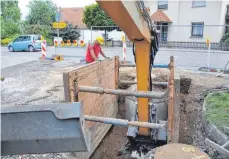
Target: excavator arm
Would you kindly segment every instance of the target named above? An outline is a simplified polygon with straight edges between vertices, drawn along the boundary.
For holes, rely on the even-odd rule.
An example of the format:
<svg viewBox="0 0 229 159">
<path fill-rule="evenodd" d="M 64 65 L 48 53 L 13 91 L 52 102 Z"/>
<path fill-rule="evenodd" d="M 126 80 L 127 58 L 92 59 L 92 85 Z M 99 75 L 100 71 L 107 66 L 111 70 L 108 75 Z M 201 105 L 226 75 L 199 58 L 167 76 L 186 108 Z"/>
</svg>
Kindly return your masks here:
<svg viewBox="0 0 229 159">
<path fill-rule="evenodd" d="M 151 42 L 152 22 L 148 14 L 147 16 L 149 10 L 144 6 L 144 2 L 140 1 L 124 1 L 118 0 L 120 1 L 97 1 L 101 8 L 109 15 L 116 25 L 120 27 L 121 30 L 125 32 L 129 40 L 133 42 L 135 46 L 135 57 L 136 61 L 137 79 L 137 90 L 142 91 L 150 91 L 150 74 L 151 60 L 150 62 L 151 56 Z M 143 122 L 149 122 L 149 112 L 148 103 L 149 103 L 147 98 L 138 98 L 138 120 Z M 148 136 L 148 128 L 139 128 L 140 135 Z"/>
<path fill-rule="evenodd" d="M 137 89 L 134 93 L 127 90 L 113 90 L 101 88 L 85 87 L 70 88 L 76 95 L 81 89 L 81 92 L 102 93 L 121 95 L 134 96 L 138 97 L 138 121 L 130 121 L 103 117 L 89 116 L 83 115 L 82 107 L 82 103 L 64 103 L 53 105 L 17 106 L 1 108 L 1 114 L 3 123 L 2 134 L 2 154 L 7 155 L 29 153 L 65 152 L 78 151 L 90 151 L 90 134 L 85 126 L 84 121 L 90 121 L 99 122 L 116 125 L 139 127 L 139 134 L 145 136 L 149 136 L 149 129 L 153 129 L 165 131 L 166 123 L 150 123 L 149 116 L 149 98 L 155 95 L 155 92 L 149 92 L 151 89 L 151 67 L 153 62 L 152 57 L 152 49 L 154 38 L 154 32 L 151 20 L 148 13 L 148 9 L 144 5 L 143 1 L 98 1 L 100 6 L 113 20 L 128 37 L 128 39 L 134 43 L 135 49 L 134 53 L 136 61 L 137 77 Z M 155 96 L 162 98 L 161 94 Z"/>
<path fill-rule="evenodd" d="M 97 1 L 97 2 L 101 8 L 102 9 L 108 14 L 117 26 L 119 26 L 122 31 L 124 31 L 130 41 L 135 42 L 133 41 L 137 39 L 139 40 L 143 39 L 147 42 L 150 43 L 150 31 L 148 28 L 147 23 L 144 19 L 141 13 L 142 12 L 138 6 L 139 5 L 136 4 L 140 2 L 127 1 L 123 1 L 119 0 L 121 1 Z"/>
</svg>

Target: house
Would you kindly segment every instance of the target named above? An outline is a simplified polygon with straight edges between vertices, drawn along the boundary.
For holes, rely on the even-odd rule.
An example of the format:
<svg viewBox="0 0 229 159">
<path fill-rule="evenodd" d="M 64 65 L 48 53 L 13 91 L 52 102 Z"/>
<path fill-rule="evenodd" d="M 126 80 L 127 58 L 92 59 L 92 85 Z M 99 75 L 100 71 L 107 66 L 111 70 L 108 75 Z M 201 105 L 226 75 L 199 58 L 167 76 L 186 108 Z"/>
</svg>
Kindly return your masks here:
<svg viewBox="0 0 229 159">
<path fill-rule="evenodd" d="M 74 25 L 74 26 L 77 25 L 77 27 L 82 29 L 85 28 L 86 28 L 86 26 L 83 22 L 82 20 L 83 18 L 83 9 L 85 8 L 61 8 L 60 11 L 60 16 L 61 14 L 60 19 L 62 21 L 66 21 Z"/>
<path fill-rule="evenodd" d="M 106 27 L 97 27 L 87 28 L 85 24 L 83 22 L 83 14 L 84 8 L 61 8 L 60 13 L 60 21 L 65 21 L 70 23 L 74 25 L 74 26 L 77 25 L 79 29 L 80 35 L 81 35 L 79 39 L 82 40 L 83 40 L 87 43 L 96 39 L 97 36 L 101 36 L 105 37 L 105 32 L 103 29 Z M 116 29 L 111 27 L 111 31 L 107 31 L 106 34 L 107 32 L 106 38 L 114 40 L 121 40 L 122 36 L 124 33 L 120 31 L 114 30 L 112 29 Z M 97 30 L 98 28 L 102 30 Z M 93 31 L 90 30 L 92 29 Z"/>
<path fill-rule="evenodd" d="M 171 41 L 194 42 L 205 42 L 207 37 L 209 37 L 211 42 L 220 42 L 221 39 L 225 32 L 229 27 L 224 25 L 229 25 L 229 7 L 227 10 L 227 5 L 229 4 L 229 0 L 210 1 L 204 0 L 191 0 L 187 1 L 181 0 L 172 1 L 168 0 L 155 0 L 153 1 L 145 1 L 146 5 L 150 7 L 150 13 L 152 21 L 156 24 L 157 29 L 159 33 L 159 39 L 162 41 Z M 94 30 L 99 29 L 95 27 L 91 28 L 87 28 L 83 21 L 83 14 L 84 8 L 61 8 L 61 21 L 66 21 L 78 26 L 81 35 L 80 38 L 86 42 L 93 40 L 98 36 L 104 36 L 104 27 L 100 27 L 101 30 L 96 31 Z M 107 32 L 106 38 L 114 40 L 121 40 L 121 36 L 125 33 L 115 30 Z"/>
<path fill-rule="evenodd" d="M 229 13 L 229 8 L 227 11 L 227 4 L 229 4 L 229 0 L 217 0 L 213 1 L 201 0 L 192 0 L 188 1 L 178 0 L 174 1 L 164 0 L 159 0 L 157 1 L 149 1 L 147 2 L 150 7 L 150 12 L 152 20 L 157 26 L 157 29 L 160 33 L 159 37 L 161 41 L 171 41 L 204 42 L 208 36 L 212 42 L 219 42 L 225 32 L 226 26 L 226 19 L 229 15 L 225 13 Z"/>
</svg>

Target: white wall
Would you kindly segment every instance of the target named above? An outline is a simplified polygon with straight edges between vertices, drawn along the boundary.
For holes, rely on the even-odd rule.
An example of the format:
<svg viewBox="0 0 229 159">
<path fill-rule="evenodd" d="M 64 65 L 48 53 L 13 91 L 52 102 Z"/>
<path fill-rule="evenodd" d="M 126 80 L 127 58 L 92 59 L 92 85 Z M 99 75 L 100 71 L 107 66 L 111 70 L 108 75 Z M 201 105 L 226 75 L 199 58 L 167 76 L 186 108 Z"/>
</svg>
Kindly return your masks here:
<svg viewBox="0 0 229 159">
<path fill-rule="evenodd" d="M 97 36 L 103 36 L 101 35 L 105 33 L 105 31 L 92 31 L 92 32 L 91 34 L 91 30 L 87 29 L 85 30 L 81 30 L 80 33 L 81 35 L 79 39 L 82 40 L 84 40 L 87 44 L 90 40 L 91 42 L 91 35 L 92 37 L 92 41 L 94 41 L 95 40 Z M 107 32 L 108 36 L 108 38 L 112 38 L 114 40 L 121 40 L 122 36 L 123 34 L 124 36 L 124 32 L 120 31 L 112 30 L 114 31 Z"/>
<path fill-rule="evenodd" d="M 204 25 L 220 25 L 221 11 L 222 2 L 220 1 L 206 1 L 206 6 L 204 7 L 192 7 L 192 1 L 181 1 L 180 4 L 180 14 L 179 25 L 191 25 L 192 22 L 204 22 Z M 219 42 L 221 37 L 221 31 L 224 27 L 215 26 L 213 27 L 209 26 L 205 26 L 203 32 L 203 38 L 195 38 L 191 37 L 191 27 L 182 27 L 182 31 L 180 32 L 179 33 L 179 40 L 190 41 L 200 41 L 204 42 L 205 41 L 207 36 L 209 37 L 212 42 Z"/>
<path fill-rule="evenodd" d="M 180 1 L 179 0 L 177 1 L 170 1 L 168 0 L 168 8 L 167 10 L 163 10 L 163 11 L 169 18 L 172 22 L 170 25 L 178 25 L 179 23 L 179 5 Z M 178 38 L 176 37 L 178 36 L 173 34 L 176 33 L 179 31 L 179 28 L 175 27 L 170 27 L 168 30 L 168 41 L 174 40 L 172 41 L 178 41 L 174 39 Z M 151 15 L 155 13 L 158 9 L 158 1 L 150 1 L 150 11 Z"/>
<path fill-rule="evenodd" d="M 165 14 L 169 17 L 172 22 L 169 26 L 168 31 L 168 41 L 200 41 L 204 42 L 205 41 L 207 36 L 210 37 L 211 41 L 214 42 L 219 42 L 222 36 L 223 31 L 224 27 L 214 26 L 216 27 L 209 27 L 205 26 L 204 29 L 203 33 L 203 38 L 195 38 L 191 37 L 191 24 L 193 22 L 204 22 L 204 25 L 224 25 L 226 3 L 227 5 L 229 0 L 225 1 L 208 1 L 206 0 L 206 6 L 204 7 L 199 7 L 193 8 L 192 6 L 193 0 L 187 1 L 177 0 L 179 1 L 168 1 L 168 10 L 163 10 Z M 156 1 L 151 1 L 150 5 L 151 15 L 157 11 L 158 2 Z M 175 25 L 177 25 L 190 25 L 190 26 L 181 26 L 179 27 Z M 224 4 L 224 9 L 222 8 L 223 6 Z"/>
<path fill-rule="evenodd" d="M 169 18 L 172 22 L 170 25 L 179 25 L 179 19 L 180 19 L 179 17 L 181 16 L 179 12 L 180 12 L 180 1 L 168 1 L 168 10 L 164 11 L 164 12 Z M 168 41 L 178 41 L 177 36 L 178 38 L 177 32 L 178 34 L 181 28 L 175 27 L 169 27 L 168 30 Z"/>
</svg>

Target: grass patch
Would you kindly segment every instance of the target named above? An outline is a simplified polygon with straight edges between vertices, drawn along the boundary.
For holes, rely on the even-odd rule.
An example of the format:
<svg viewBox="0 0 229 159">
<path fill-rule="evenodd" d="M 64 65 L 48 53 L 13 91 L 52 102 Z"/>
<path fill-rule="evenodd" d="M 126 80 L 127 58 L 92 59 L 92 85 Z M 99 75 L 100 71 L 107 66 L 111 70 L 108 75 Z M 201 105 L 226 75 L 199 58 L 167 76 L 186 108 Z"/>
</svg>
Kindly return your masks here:
<svg viewBox="0 0 229 159">
<path fill-rule="evenodd" d="M 224 127 L 225 126 L 229 126 L 229 92 L 222 92 L 218 93 L 215 93 L 207 97 L 206 102 L 207 102 L 206 113 L 206 119 L 215 125 L 220 129 L 222 130 Z"/>
</svg>

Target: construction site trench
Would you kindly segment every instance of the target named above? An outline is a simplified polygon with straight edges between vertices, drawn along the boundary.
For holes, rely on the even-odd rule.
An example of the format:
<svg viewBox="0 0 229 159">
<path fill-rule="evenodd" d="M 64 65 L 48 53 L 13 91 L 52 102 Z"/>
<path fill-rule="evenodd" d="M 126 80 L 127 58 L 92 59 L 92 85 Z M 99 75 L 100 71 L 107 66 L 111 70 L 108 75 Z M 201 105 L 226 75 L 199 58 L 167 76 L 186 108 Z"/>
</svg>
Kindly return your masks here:
<svg viewBox="0 0 229 159">
<path fill-rule="evenodd" d="M 34 61 L 2 69 L 2 74 L 5 78 L 5 80 L 1 82 L 1 93 L 2 99 L 1 103 L 2 107 L 10 105 L 44 104 L 57 103 L 64 102 L 63 71 L 64 72 L 77 68 L 83 65 L 73 61 L 52 62 L 54 61 Z M 202 110 L 203 100 L 205 96 L 214 91 L 224 90 L 229 88 L 229 77 L 227 76 L 219 78 L 214 75 L 216 74 L 180 70 L 181 80 L 181 90 L 180 133 L 179 142 L 196 146 L 208 154 L 213 158 L 218 159 L 227 159 L 223 156 L 220 156 L 217 152 L 207 147 L 204 141 L 206 137 L 202 119 Z M 127 129 L 126 127 L 112 126 L 106 135 L 102 140 L 90 158 L 97 159 L 134 158 L 131 147 L 129 147 L 128 140 L 126 137 Z M 0 157 L 3 159 L 13 159 L 20 158 L 27 159 L 31 158 L 48 159 L 66 158 L 73 159 L 77 157 L 72 153 L 57 153 L 53 154 L 37 154 L 8 156 Z M 165 69 L 153 69 L 152 72 L 153 79 L 160 82 L 168 80 L 169 71 Z M 136 77 L 136 70 L 133 68 L 124 68 L 120 70 L 120 79 L 125 80 L 134 80 Z M 125 113 L 124 98 L 119 96 L 118 111 L 117 118 L 125 119 Z M 119 85 L 119 89 L 128 89 L 131 85 Z M 164 87 L 154 86 L 153 90 L 164 90 Z"/>
<path fill-rule="evenodd" d="M 180 107 L 181 105 L 180 115 L 181 118 L 180 123 L 180 132 L 179 143 L 189 144 L 196 146 L 208 154 L 211 158 L 216 159 L 226 159 L 226 156 L 221 155 L 215 150 L 207 146 L 204 141 L 208 137 L 205 132 L 202 113 L 202 108 L 204 99 L 209 93 L 216 92 L 229 89 L 229 77 L 219 78 L 213 74 L 189 71 L 180 70 L 181 78 L 181 100 Z M 117 158 L 121 159 L 136 158 L 140 156 L 136 153 L 133 153 L 134 148 L 133 150 L 130 146 L 126 137 L 127 128 L 115 126 L 113 126 L 102 141 L 91 157 L 91 158 L 95 159 L 104 158 Z M 162 82 L 168 80 L 168 76 L 169 74 L 168 70 L 162 69 L 154 69 L 152 72 L 153 80 Z M 120 72 L 120 79 L 133 81 L 136 77 L 136 69 L 123 68 Z M 119 107 L 118 118 L 125 118 L 125 111 L 124 98 L 120 96 L 119 101 Z M 164 86 L 153 86 L 153 90 L 158 91 L 166 90 Z M 121 84 L 119 88 L 123 89 L 127 89 L 132 85 L 128 84 Z M 151 153 L 155 153 L 154 149 Z"/>
</svg>

